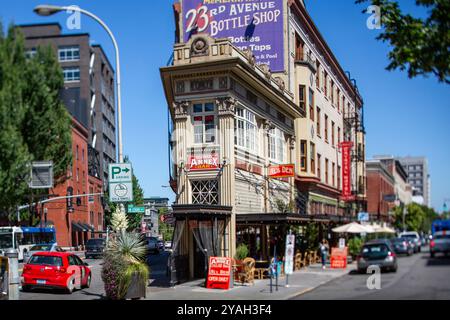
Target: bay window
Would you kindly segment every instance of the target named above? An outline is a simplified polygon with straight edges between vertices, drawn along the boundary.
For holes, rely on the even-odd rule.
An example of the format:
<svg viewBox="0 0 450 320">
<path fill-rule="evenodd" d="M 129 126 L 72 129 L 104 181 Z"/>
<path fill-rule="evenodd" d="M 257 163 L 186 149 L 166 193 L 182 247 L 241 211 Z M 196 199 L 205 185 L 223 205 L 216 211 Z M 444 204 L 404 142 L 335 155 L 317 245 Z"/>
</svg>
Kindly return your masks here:
<svg viewBox="0 0 450 320">
<path fill-rule="evenodd" d="M 195 144 L 216 143 L 216 126 L 215 107 L 213 103 L 205 103 L 203 104 L 194 104 L 193 107 L 194 142 Z"/>
<path fill-rule="evenodd" d="M 257 126 L 255 114 L 245 109 L 241 108 L 236 108 L 235 129 L 235 144 L 248 150 L 248 151 L 257 152 Z"/>
<path fill-rule="evenodd" d="M 288 159 L 286 159 L 286 145 L 284 137 L 284 133 L 279 129 L 278 128 L 274 128 L 269 131 L 269 137 L 268 135 L 269 145 L 269 158 L 278 162 L 283 162 Z"/>
</svg>

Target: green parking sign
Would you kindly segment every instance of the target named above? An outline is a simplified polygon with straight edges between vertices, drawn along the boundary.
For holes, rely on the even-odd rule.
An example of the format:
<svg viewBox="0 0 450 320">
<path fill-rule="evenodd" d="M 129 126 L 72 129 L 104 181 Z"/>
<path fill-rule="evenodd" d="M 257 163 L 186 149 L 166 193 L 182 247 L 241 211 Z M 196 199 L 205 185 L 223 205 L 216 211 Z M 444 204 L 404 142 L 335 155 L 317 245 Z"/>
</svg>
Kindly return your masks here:
<svg viewBox="0 0 450 320">
<path fill-rule="evenodd" d="M 133 201 L 132 173 L 131 164 L 125 163 L 118 164 L 109 164 L 109 186 L 110 202 L 129 202 Z"/>
</svg>

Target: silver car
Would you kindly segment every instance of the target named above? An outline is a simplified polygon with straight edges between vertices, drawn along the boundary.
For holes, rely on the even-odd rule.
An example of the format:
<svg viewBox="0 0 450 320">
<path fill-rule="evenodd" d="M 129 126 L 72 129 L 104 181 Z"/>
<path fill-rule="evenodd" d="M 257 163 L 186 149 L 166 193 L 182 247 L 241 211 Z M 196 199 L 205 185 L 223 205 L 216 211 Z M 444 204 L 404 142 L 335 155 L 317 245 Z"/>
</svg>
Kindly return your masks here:
<svg viewBox="0 0 450 320">
<path fill-rule="evenodd" d="M 64 250 L 55 243 L 51 243 L 53 244 L 40 244 L 32 246 L 28 251 L 24 251 L 23 258 L 23 262 L 26 263 L 28 262 L 32 255 L 38 252 L 62 252 L 66 251 Z"/>
<path fill-rule="evenodd" d="M 430 255 L 432 259 L 434 257 L 436 253 L 442 253 L 445 255 L 450 254 L 450 231 L 437 231 L 433 236 L 433 238 L 430 243 Z"/>
<path fill-rule="evenodd" d="M 398 267 L 397 261 L 397 257 L 391 244 L 389 240 L 373 240 L 364 244 L 360 254 L 357 258 L 357 268 L 359 273 L 365 273 L 370 266 L 376 265 L 382 269 L 391 271 L 396 272 Z"/>
</svg>

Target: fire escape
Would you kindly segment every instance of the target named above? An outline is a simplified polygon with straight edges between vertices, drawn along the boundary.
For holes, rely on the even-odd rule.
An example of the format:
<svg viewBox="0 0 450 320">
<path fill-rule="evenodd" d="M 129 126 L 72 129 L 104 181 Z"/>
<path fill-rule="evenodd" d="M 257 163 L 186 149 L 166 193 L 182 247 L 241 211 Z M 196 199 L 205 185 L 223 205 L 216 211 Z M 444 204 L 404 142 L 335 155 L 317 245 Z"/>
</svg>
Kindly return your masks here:
<svg viewBox="0 0 450 320">
<path fill-rule="evenodd" d="M 351 78 L 350 72 L 346 72 L 350 81 L 352 82 L 354 108 L 351 108 L 350 104 L 343 106 L 344 110 L 344 141 L 353 141 L 353 146 L 351 154 L 352 167 L 355 171 L 355 179 L 352 179 L 352 194 L 354 197 L 352 201 L 348 203 L 349 207 L 346 209 L 351 212 L 356 209 L 356 213 L 363 211 L 366 211 L 366 186 L 365 163 L 365 140 L 364 111 L 364 102 L 358 103 L 358 98 L 360 98 L 356 80 Z"/>
</svg>

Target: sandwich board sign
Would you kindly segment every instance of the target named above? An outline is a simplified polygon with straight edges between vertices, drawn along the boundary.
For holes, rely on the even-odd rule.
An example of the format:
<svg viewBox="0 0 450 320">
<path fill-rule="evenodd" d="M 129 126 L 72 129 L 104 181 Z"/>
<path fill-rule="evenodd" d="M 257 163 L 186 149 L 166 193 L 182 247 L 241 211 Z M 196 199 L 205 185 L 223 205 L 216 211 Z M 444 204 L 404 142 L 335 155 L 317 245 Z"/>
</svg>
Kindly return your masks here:
<svg viewBox="0 0 450 320">
<path fill-rule="evenodd" d="M 111 202 L 133 202 L 132 172 L 131 164 L 125 163 L 118 164 L 109 164 L 109 194 Z"/>
</svg>

